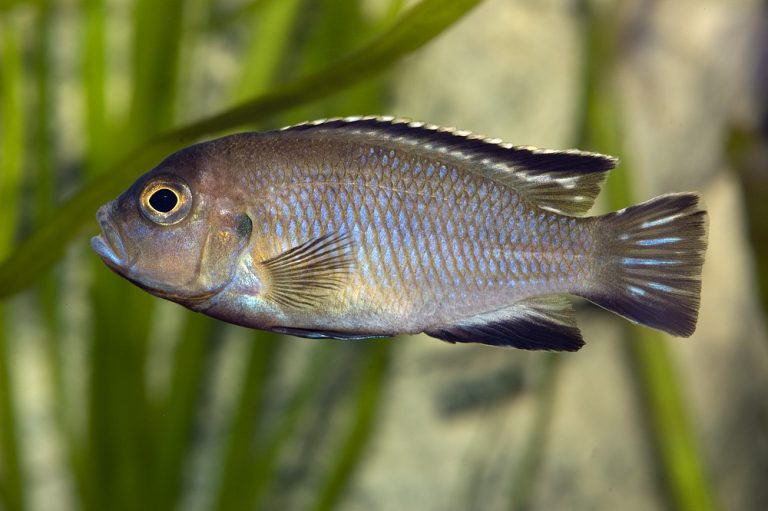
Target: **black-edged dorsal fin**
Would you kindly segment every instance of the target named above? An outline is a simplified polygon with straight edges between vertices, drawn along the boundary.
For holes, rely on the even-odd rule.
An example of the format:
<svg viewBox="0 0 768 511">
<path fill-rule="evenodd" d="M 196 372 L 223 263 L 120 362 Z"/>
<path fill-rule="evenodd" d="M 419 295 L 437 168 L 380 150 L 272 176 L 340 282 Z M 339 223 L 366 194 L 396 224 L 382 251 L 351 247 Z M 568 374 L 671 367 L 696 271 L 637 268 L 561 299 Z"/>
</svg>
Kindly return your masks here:
<svg viewBox="0 0 768 511">
<path fill-rule="evenodd" d="M 349 135 L 365 137 L 372 141 L 380 140 L 421 147 L 434 152 L 437 159 L 442 154 L 455 159 L 465 160 L 469 171 L 482 174 L 513 188 L 519 193 L 538 206 L 570 215 L 584 214 L 593 204 L 608 171 L 615 167 L 617 160 L 611 156 L 576 150 L 546 150 L 528 146 L 517 146 L 466 131 L 432 125 L 400 118 L 367 116 L 325 119 L 285 127 L 282 131 L 313 131 L 342 132 Z"/>
</svg>

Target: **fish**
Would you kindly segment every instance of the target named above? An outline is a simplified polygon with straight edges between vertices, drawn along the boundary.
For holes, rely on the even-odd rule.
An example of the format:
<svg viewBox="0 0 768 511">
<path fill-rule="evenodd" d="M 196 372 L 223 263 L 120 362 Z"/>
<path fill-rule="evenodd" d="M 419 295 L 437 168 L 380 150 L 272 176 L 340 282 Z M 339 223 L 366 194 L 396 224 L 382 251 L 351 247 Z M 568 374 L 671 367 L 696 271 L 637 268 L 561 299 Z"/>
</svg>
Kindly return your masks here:
<svg viewBox="0 0 768 511">
<path fill-rule="evenodd" d="M 547 150 L 515 145 L 469 132 L 397 118 L 368 116 L 325 119 L 265 132 L 243 132 L 192 145 L 175 152 L 135 181 L 126 191 L 97 211 L 101 233 L 91 239 L 91 246 L 111 270 L 150 293 L 212 317 L 241 326 L 307 338 L 355 340 L 421 333 L 451 343 L 475 343 L 532 350 L 575 351 L 584 345 L 571 298 L 584 299 L 632 321 L 676 336 L 689 337 L 696 329 L 707 232 L 707 215 L 696 193 L 671 193 L 601 216 L 586 216 L 617 158 L 578 150 Z"/>
</svg>

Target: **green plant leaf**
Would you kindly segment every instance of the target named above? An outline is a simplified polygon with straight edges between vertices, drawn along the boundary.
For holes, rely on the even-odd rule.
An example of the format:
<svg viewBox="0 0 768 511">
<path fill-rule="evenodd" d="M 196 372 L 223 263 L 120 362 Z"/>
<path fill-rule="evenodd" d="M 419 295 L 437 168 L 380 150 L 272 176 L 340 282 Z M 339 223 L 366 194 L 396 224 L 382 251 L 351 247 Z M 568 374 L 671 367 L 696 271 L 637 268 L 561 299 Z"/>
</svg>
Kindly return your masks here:
<svg viewBox="0 0 768 511">
<path fill-rule="evenodd" d="M 220 473 L 219 490 L 215 509 L 223 511 L 231 509 L 248 508 L 240 503 L 251 484 L 250 478 L 251 471 L 247 470 L 253 448 L 253 440 L 255 427 L 258 423 L 268 396 L 270 379 L 280 354 L 280 341 L 276 337 L 257 333 L 251 343 L 247 366 L 225 448 L 222 449 L 224 456 Z"/>
<path fill-rule="evenodd" d="M 0 13 L 11 10 L 12 8 L 23 5 L 33 5 L 35 6 L 41 3 L 44 0 L 0 0 Z"/>
<path fill-rule="evenodd" d="M 19 211 L 19 201 L 24 154 L 24 127 L 21 114 L 23 73 L 22 52 L 19 42 L 19 30 L 0 18 L 0 132 L 3 136 L 0 142 L 0 254 L 4 254 L 10 245 L 14 235 Z M 0 478 L 2 485 L 0 493 L 0 508 L 13 511 L 25 509 L 26 498 L 22 463 L 20 457 L 21 446 L 17 415 L 17 398 L 14 386 L 11 338 L 6 327 L 10 316 L 5 309 L 4 304 L 0 304 Z"/>
<path fill-rule="evenodd" d="M 172 366 L 169 370 L 172 376 L 167 394 L 155 399 L 154 408 L 155 421 L 157 425 L 152 437 L 155 462 L 152 468 L 149 485 L 152 490 L 145 497 L 145 504 L 151 503 L 153 509 L 176 509 L 183 493 L 186 463 L 191 451 L 194 440 L 195 414 L 199 412 L 199 408 L 211 370 L 212 362 L 210 355 L 212 343 L 220 341 L 224 330 L 222 324 L 200 314 L 185 313 L 183 329 L 180 336 L 183 341 L 178 343 L 175 352 Z"/>
<path fill-rule="evenodd" d="M 291 56 L 286 51 L 292 49 L 291 41 L 298 17 L 306 0 L 271 0 L 267 2 L 260 2 L 258 16 L 251 14 L 252 21 L 257 27 L 245 54 L 245 63 L 239 83 L 236 88 L 236 96 L 238 101 L 245 100 L 256 92 L 262 91 L 277 82 L 276 78 L 282 62 L 286 61 Z"/>
<path fill-rule="evenodd" d="M 182 0 L 168 0 L 161 2 L 153 0 L 135 0 L 134 12 L 133 63 L 132 95 L 130 108 L 128 142 L 143 142 L 158 132 L 168 129 L 172 124 L 177 89 L 178 65 L 182 39 L 182 22 L 185 12 L 185 5 L 190 5 Z"/>
<path fill-rule="evenodd" d="M 66 246 L 77 236 L 95 230 L 95 223 L 88 224 L 99 205 L 111 199 L 126 187 L 138 175 L 147 170 L 165 155 L 189 143 L 197 138 L 263 120 L 286 109 L 328 96 L 383 70 L 436 37 L 478 4 L 482 0 L 424 0 L 400 17 L 390 28 L 385 30 L 361 48 L 318 72 L 283 85 L 221 113 L 166 133 L 154 139 L 124 158 L 111 169 L 88 183 L 73 197 L 56 211 L 10 254 L 0 267 L 0 298 L 13 294 L 31 285 L 52 265 L 60 258 Z"/>
<path fill-rule="evenodd" d="M 310 507 L 314 511 L 331 511 L 342 498 L 361 460 L 363 451 L 373 434 L 376 424 L 375 420 L 382 401 L 381 397 L 383 390 L 390 358 L 391 340 L 385 339 L 370 342 L 368 347 L 369 353 L 366 359 L 366 368 L 357 387 L 357 393 L 353 409 L 353 417 L 349 424 L 350 429 L 339 447 L 339 453 L 329 468 L 328 476 L 319 489 L 316 500 Z"/>
</svg>

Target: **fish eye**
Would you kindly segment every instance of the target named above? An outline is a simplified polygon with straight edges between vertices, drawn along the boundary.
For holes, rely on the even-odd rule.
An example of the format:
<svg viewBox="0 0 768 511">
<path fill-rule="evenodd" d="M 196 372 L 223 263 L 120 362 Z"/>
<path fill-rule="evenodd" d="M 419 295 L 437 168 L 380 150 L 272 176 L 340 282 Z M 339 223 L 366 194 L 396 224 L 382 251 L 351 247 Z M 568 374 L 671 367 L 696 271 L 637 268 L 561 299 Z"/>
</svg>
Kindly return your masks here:
<svg viewBox="0 0 768 511">
<path fill-rule="evenodd" d="M 191 193 L 188 186 L 177 176 L 161 175 L 146 184 L 141 194 L 140 203 L 140 208 L 145 217 L 151 221 L 164 225 L 172 225 L 186 217 L 191 207 Z"/>
<path fill-rule="evenodd" d="M 149 198 L 149 203 L 152 208 L 161 213 L 169 213 L 178 203 L 178 197 L 174 191 L 168 188 L 162 188 L 152 193 L 152 194 Z"/>
</svg>

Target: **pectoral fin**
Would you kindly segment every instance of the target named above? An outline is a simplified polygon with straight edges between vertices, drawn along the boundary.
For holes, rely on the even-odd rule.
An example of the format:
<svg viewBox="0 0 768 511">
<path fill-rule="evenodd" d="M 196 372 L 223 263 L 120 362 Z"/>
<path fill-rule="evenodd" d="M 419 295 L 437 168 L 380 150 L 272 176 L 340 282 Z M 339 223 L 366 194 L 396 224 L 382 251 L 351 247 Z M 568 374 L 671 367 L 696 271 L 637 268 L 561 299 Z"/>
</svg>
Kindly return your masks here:
<svg viewBox="0 0 768 511">
<path fill-rule="evenodd" d="M 508 308 L 460 320 L 455 323 L 427 330 L 425 334 L 453 343 L 478 343 L 499 346 L 505 346 L 531 350 L 575 351 L 581 348 L 584 343 L 576 323 L 573 307 L 566 297 L 558 295 L 533 298 L 518 302 Z"/>
<path fill-rule="evenodd" d="M 343 285 L 354 266 L 354 260 L 352 256 L 352 242 L 346 234 L 332 233 L 311 240 L 261 262 L 266 271 L 266 298 L 285 306 L 297 308 L 313 307 L 321 304 L 323 299 Z"/>
</svg>

